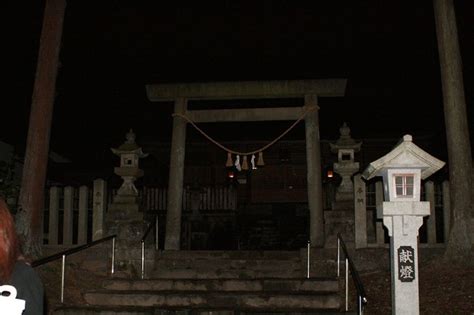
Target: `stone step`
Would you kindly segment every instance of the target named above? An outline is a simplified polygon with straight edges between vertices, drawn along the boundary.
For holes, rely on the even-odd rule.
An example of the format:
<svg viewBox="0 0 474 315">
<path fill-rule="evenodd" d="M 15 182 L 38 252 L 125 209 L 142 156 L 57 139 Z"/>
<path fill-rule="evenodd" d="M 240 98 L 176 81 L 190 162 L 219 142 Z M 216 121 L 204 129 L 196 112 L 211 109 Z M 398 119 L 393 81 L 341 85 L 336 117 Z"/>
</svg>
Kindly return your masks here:
<svg viewBox="0 0 474 315">
<path fill-rule="evenodd" d="M 301 262 L 293 262 L 289 263 L 284 261 L 283 262 L 275 260 L 268 261 L 256 260 L 249 261 L 243 260 L 190 260 L 178 261 L 180 260 L 158 260 L 155 264 L 155 270 L 158 271 L 177 271 L 175 270 L 187 271 L 191 270 L 202 275 L 209 274 L 213 274 L 249 272 L 260 274 L 264 277 L 267 273 L 267 277 L 273 277 L 270 275 L 287 275 L 287 277 L 291 277 L 293 275 L 297 275 L 301 276 L 302 267 Z"/>
<path fill-rule="evenodd" d="M 240 279 L 271 278 L 306 278 L 306 249 L 297 251 L 181 251 L 165 251 L 157 254 L 154 270 L 147 269 L 147 278 L 206 279 L 204 278 L 217 279 L 231 278 Z M 336 256 L 334 250 L 328 251 L 313 248 L 311 256 L 311 277 L 333 276 L 336 269 L 334 263 Z"/>
<path fill-rule="evenodd" d="M 244 279 L 267 278 L 300 278 L 304 276 L 304 272 L 300 261 L 261 260 L 223 259 L 196 259 L 198 260 L 187 259 L 183 260 L 173 259 L 156 260 L 154 268 L 149 274 L 149 278 L 175 278 L 182 279 L 186 278 L 195 279 L 223 279 L 227 278 Z"/>
<path fill-rule="evenodd" d="M 53 312 L 54 315 L 133 315 L 354 315 L 358 313 L 354 312 L 344 312 L 336 310 L 324 310 L 318 311 L 296 312 L 291 311 L 281 312 L 263 312 L 232 310 L 219 310 L 221 309 L 205 310 L 177 309 L 173 310 L 169 309 L 145 308 L 134 307 L 130 308 L 120 307 L 121 308 L 101 307 L 102 308 L 87 306 L 65 306 L 58 309 Z"/>
<path fill-rule="evenodd" d="M 234 309 L 244 310 L 275 311 L 296 311 L 300 312 L 320 310 L 338 310 L 340 306 L 340 296 L 336 293 L 317 293 L 319 294 L 297 293 L 292 294 L 272 292 L 268 293 L 260 293 L 216 292 L 186 292 L 132 291 L 105 291 L 86 292 L 83 297 L 88 304 L 96 306 L 121 306 L 128 307 L 132 306 L 162 308 L 211 309 L 233 310 Z"/>
<path fill-rule="evenodd" d="M 239 313 L 239 315 L 357 315 L 357 312 L 347 311 L 348 312 L 336 310 L 320 310 L 318 311 L 307 311 L 303 312 L 291 311 L 280 312 L 276 311 L 272 312 L 268 312 L 244 311 Z M 207 315 L 214 315 L 214 313 L 212 314 L 204 314 Z M 224 314 L 222 315 L 226 315 L 228 314 Z"/>
<path fill-rule="evenodd" d="M 290 260 L 299 259 L 300 255 L 300 251 L 272 251 L 260 250 L 262 251 L 254 250 L 232 251 L 218 250 L 165 250 L 157 253 L 157 259 L 190 259 L 188 258 L 197 259 L 239 259 L 256 260 L 261 259 Z"/>
<path fill-rule="evenodd" d="M 149 272 L 148 278 L 167 279 L 173 278 L 174 279 L 247 279 L 270 278 L 304 278 L 307 272 L 300 268 L 283 270 L 273 270 L 269 268 L 266 270 L 253 270 L 248 268 L 236 269 L 232 270 L 224 268 L 218 268 L 211 266 L 205 269 L 189 268 L 179 268 L 175 269 L 171 268 L 164 268 L 158 265 L 154 270 Z"/>
<path fill-rule="evenodd" d="M 64 306 L 53 311 L 52 314 L 57 315 L 97 315 L 95 314 L 104 315 L 149 315 L 162 314 L 157 312 L 152 308 L 146 308 L 132 307 L 128 308 L 122 307 L 112 307 L 78 306 Z M 183 312 L 182 315 L 188 315 L 190 312 Z M 171 313 L 163 313 L 163 315 L 167 314 L 171 315 Z"/>
<path fill-rule="evenodd" d="M 292 292 L 308 293 L 311 292 L 315 293 L 324 292 L 338 292 L 338 280 L 322 278 L 316 279 L 267 279 L 249 280 L 227 279 L 158 279 L 140 280 L 118 279 L 111 279 L 103 281 L 103 289 L 110 290 L 147 291 L 177 291 L 222 292 Z"/>
<path fill-rule="evenodd" d="M 279 265 L 269 265 L 258 267 L 243 264 L 241 268 L 229 268 L 228 266 L 216 265 L 212 262 L 208 262 L 208 264 L 201 267 L 195 266 L 180 267 L 162 262 L 157 262 L 153 270 L 147 269 L 147 278 L 151 278 L 166 279 L 170 278 L 183 279 L 247 279 L 270 278 L 306 278 L 307 272 L 306 263 L 299 263 L 291 266 Z M 329 261 L 311 260 L 310 277 L 332 277 L 336 275 L 337 265 L 335 261 Z"/>
<path fill-rule="evenodd" d="M 155 261 L 158 269 L 159 267 L 166 268 L 184 268 L 203 269 L 216 268 L 233 270 L 238 269 L 266 270 L 267 269 L 279 270 L 299 268 L 302 265 L 300 260 L 285 260 L 267 259 L 265 260 L 257 259 L 252 260 L 240 259 L 171 259 L 159 259 Z"/>
<path fill-rule="evenodd" d="M 204 251 L 182 250 L 178 251 L 174 250 L 169 250 L 159 251 L 149 258 L 158 261 L 188 261 L 186 262 L 201 261 L 206 262 L 211 261 L 228 262 L 237 261 L 235 262 L 243 261 L 261 263 L 275 262 L 282 263 L 297 263 L 307 259 L 307 249 L 306 247 L 296 251 Z M 319 260 L 324 261 L 335 260 L 337 253 L 334 249 L 318 248 L 311 248 L 311 254 L 312 260 Z"/>
</svg>

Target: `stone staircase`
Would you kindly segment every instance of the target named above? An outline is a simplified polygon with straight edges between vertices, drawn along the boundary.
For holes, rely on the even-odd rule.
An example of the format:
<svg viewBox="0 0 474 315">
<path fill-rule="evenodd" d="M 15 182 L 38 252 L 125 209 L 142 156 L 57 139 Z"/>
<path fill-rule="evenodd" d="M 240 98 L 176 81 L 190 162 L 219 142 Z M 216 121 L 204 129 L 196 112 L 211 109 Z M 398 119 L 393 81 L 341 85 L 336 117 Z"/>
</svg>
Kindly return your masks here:
<svg viewBox="0 0 474 315">
<path fill-rule="evenodd" d="M 238 315 L 243 314 L 261 315 L 273 313 L 284 314 L 337 314 L 340 308 L 339 285 L 335 277 L 312 277 L 306 280 L 306 263 L 303 251 L 165 251 L 155 253 L 156 260 L 155 268 L 149 271 L 145 280 L 118 278 L 112 278 L 102 282 L 102 289 L 83 293 L 87 306 L 65 306 L 55 311 L 55 314 L 166 314 Z M 315 264 L 323 264 L 322 259 Z"/>
</svg>

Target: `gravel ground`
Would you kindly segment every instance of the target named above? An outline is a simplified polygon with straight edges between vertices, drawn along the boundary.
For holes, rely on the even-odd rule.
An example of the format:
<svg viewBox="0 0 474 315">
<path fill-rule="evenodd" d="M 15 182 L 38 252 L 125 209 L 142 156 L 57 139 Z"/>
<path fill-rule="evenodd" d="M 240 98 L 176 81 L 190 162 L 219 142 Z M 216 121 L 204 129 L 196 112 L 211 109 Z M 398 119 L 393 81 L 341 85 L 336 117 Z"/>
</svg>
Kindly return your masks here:
<svg viewBox="0 0 474 315">
<path fill-rule="evenodd" d="M 420 314 L 466 314 L 470 315 L 474 314 L 474 267 L 464 268 L 456 267 L 439 264 L 431 264 L 419 267 Z M 382 272 L 374 272 L 361 275 L 361 279 L 367 292 L 368 303 L 365 309 L 365 314 L 391 314 L 391 285 L 390 274 L 387 270 Z M 351 289 L 352 297 L 354 297 L 354 292 L 352 287 Z"/>
</svg>

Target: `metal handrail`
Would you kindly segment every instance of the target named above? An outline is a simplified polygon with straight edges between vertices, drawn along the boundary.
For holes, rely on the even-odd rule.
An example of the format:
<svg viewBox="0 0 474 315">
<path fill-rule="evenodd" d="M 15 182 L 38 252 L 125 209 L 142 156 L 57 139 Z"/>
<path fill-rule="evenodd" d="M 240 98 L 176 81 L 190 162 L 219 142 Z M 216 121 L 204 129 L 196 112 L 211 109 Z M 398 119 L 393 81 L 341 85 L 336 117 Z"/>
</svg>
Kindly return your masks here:
<svg viewBox="0 0 474 315">
<path fill-rule="evenodd" d="M 73 254 L 112 239 L 112 244 L 111 267 L 111 274 L 113 275 L 115 271 L 115 242 L 117 235 L 112 235 L 83 245 L 60 252 L 47 257 L 36 260 L 32 262 L 31 266 L 36 267 L 61 258 L 62 259 L 61 278 L 61 304 L 64 300 L 65 273 L 66 256 Z"/>
<path fill-rule="evenodd" d="M 348 253 L 347 248 L 343 239 L 339 232 L 337 235 L 337 277 L 341 276 L 340 275 L 340 257 L 341 259 L 340 251 L 341 247 L 344 253 L 345 257 L 345 310 L 348 311 L 348 279 L 349 269 L 351 274 L 356 290 L 358 298 L 357 301 L 357 314 L 363 314 L 364 307 L 367 303 L 367 299 L 364 287 L 361 280 L 358 272 L 353 262 Z"/>
<path fill-rule="evenodd" d="M 150 223 L 141 240 L 141 278 L 144 279 L 145 275 L 145 242 L 149 234 L 153 228 L 154 226 L 155 228 L 155 249 L 158 250 L 158 244 L 159 237 L 158 239 L 159 226 L 158 215 L 156 215 L 155 218 L 155 223 L 156 224 Z"/>
</svg>

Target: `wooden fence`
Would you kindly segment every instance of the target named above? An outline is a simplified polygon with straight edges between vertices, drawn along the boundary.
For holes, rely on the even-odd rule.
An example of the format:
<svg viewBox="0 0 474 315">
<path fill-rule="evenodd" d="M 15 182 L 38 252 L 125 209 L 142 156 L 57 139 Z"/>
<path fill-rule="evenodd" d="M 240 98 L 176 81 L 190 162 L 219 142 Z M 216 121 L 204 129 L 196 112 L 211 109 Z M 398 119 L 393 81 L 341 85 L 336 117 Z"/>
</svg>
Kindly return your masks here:
<svg viewBox="0 0 474 315">
<path fill-rule="evenodd" d="M 203 187 L 197 190 L 189 187 L 184 188 L 183 193 L 183 210 L 185 211 L 193 209 L 202 210 L 236 210 L 237 206 L 236 202 L 237 198 L 236 190 L 230 186 L 216 186 L 212 187 Z M 165 210 L 167 205 L 167 188 L 151 188 L 145 187 L 140 192 L 142 199 L 144 209 L 151 210 Z"/>
<path fill-rule="evenodd" d="M 83 244 L 106 236 L 104 230 L 105 216 L 108 206 L 112 201 L 115 190 L 107 190 L 107 184 L 104 180 L 96 179 L 91 187 L 86 186 L 74 187 L 50 187 L 46 199 L 46 208 L 44 212 L 44 244 L 69 246 Z M 368 185 L 359 176 L 354 176 L 354 200 L 355 242 L 356 248 L 375 247 L 387 247 L 388 239 L 381 218 L 381 204 L 383 200 L 383 192 L 382 181 L 375 182 Z M 430 201 L 431 209 L 431 215 L 424 218 L 425 222 L 420 231 L 420 243 L 426 246 L 441 246 L 448 237 L 450 213 L 449 202 L 449 182 L 435 183 L 428 181 L 423 184 L 422 200 Z M 233 211 L 237 209 L 237 193 L 233 187 L 203 187 L 198 190 L 187 187 L 183 191 L 183 211 L 197 210 L 212 211 L 226 210 Z M 144 187 L 138 191 L 142 201 L 142 206 L 145 211 L 165 211 L 167 204 L 167 190 L 163 188 Z"/>
<path fill-rule="evenodd" d="M 47 193 L 43 220 L 44 244 L 65 246 L 80 245 L 106 236 L 104 231 L 105 215 L 109 205 L 113 202 L 113 197 L 116 193 L 117 189 L 107 189 L 107 183 L 101 179 L 96 179 L 91 187 L 86 186 L 74 187 L 70 186 L 62 187 L 50 187 Z M 195 209 L 207 211 L 216 211 L 220 210 L 231 211 L 236 210 L 237 206 L 236 202 L 237 196 L 235 189 L 231 187 L 202 187 L 199 191 L 186 187 L 183 191 L 183 212 Z M 139 190 L 139 195 L 144 211 L 165 211 L 167 206 L 167 188 L 158 188 L 144 187 Z"/>
<path fill-rule="evenodd" d="M 84 185 L 79 187 L 65 186 L 67 187 L 50 187 L 46 196 L 46 203 L 47 207 L 44 211 L 43 229 L 44 233 L 44 244 L 51 245 L 62 245 L 67 246 L 84 244 L 90 241 L 99 239 L 105 236 L 104 231 L 105 212 L 107 205 L 107 186 L 104 180 L 99 179 L 94 181 L 93 186 L 89 187 Z"/>
</svg>

